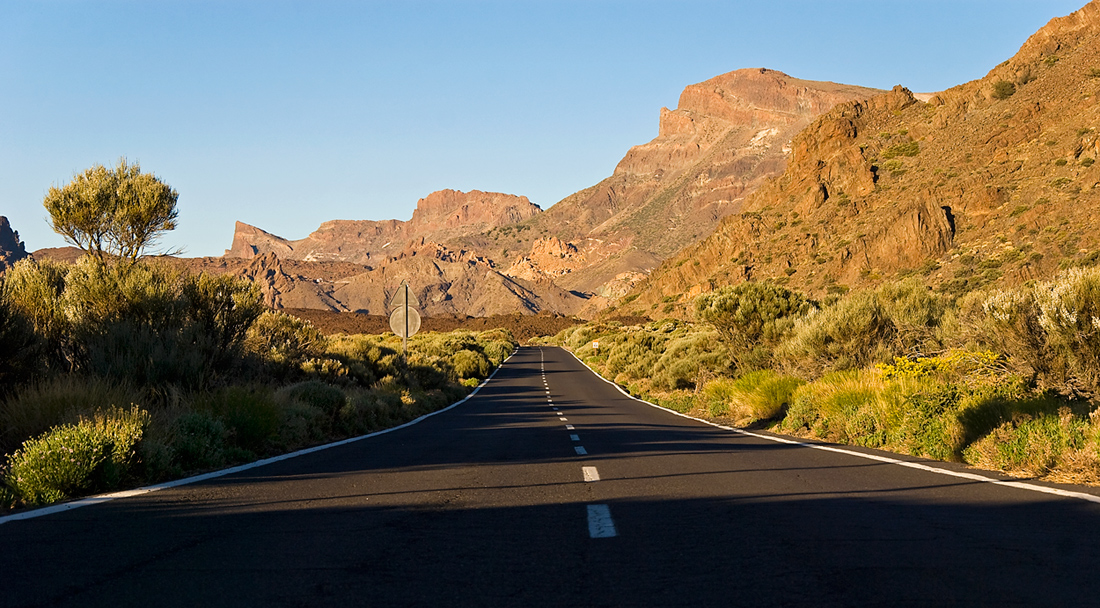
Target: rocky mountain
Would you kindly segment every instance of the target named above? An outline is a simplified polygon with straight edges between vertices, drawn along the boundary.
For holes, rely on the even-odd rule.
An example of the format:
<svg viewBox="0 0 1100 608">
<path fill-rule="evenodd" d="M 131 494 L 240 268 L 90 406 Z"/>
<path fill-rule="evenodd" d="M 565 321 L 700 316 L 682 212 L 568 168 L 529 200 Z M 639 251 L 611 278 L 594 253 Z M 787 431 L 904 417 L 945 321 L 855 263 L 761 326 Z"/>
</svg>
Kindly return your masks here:
<svg viewBox="0 0 1100 608">
<path fill-rule="evenodd" d="M 404 248 L 410 242 L 418 240 L 441 242 L 458 237 L 520 222 L 541 213 L 541 209 L 522 196 L 475 191 L 465 192 L 444 189 L 419 200 L 410 221 L 390 220 L 377 221 L 337 220 L 325 222 L 314 232 L 302 239 L 291 241 L 237 221 L 232 245 L 224 256 L 250 259 L 256 255 L 274 253 L 281 258 L 309 261 L 343 261 L 368 265 L 376 264 Z"/>
<path fill-rule="evenodd" d="M 395 256 L 374 267 L 347 262 L 325 262 L 284 259 L 273 251 L 250 258 L 218 257 L 169 260 L 194 272 L 204 271 L 219 274 L 230 274 L 251 280 L 260 286 L 266 303 L 273 308 L 299 308 L 383 315 L 390 313 L 388 304 L 403 280 L 408 281 L 421 305 L 420 313 L 431 316 L 485 316 L 497 314 L 555 312 L 573 313 L 584 305 L 585 299 L 561 289 L 551 281 L 539 278 L 531 280 L 509 277 L 497 271 L 489 260 L 465 251 L 455 251 L 436 243 L 423 240 L 409 244 Z"/>
<path fill-rule="evenodd" d="M 378 285 L 416 269 L 423 272 L 414 282 L 447 313 L 477 315 L 489 310 L 535 312 L 548 309 L 567 314 L 596 311 L 628 291 L 662 261 L 680 248 L 709 234 L 722 217 L 740 211 L 745 196 L 785 167 L 791 136 L 839 102 L 870 97 L 878 90 L 830 83 L 803 81 L 772 70 L 754 69 L 734 71 L 686 88 L 675 111 L 661 108 L 658 137 L 629 151 L 609 178 L 556 204 L 544 213 L 524 197 L 493 193 L 440 191 L 420 200 L 410 221 L 330 221 L 304 239 L 291 241 L 239 222 L 226 259 L 274 254 L 281 260 L 350 262 L 363 266 L 362 279 L 323 287 L 324 281 L 293 288 L 271 268 L 270 258 L 254 273 L 282 306 L 377 311 Z M 499 293 L 499 299 L 481 301 L 480 293 Z"/>
<path fill-rule="evenodd" d="M 681 315 L 692 297 L 718 286 L 752 279 L 776 281 L 821 297 L 912 273 L 922 275 L 939 290 L 955 294 L 990 285 L 1012 284 L 1050 275 L 1063 267 L 1100 262 L 1100 167 L 1095 165 L 1100 149 L 1100 4 L 1095 0 L 1077 12 L 1052 21 L 1028 39 L 1016 55 L 991 70 L 985 77 L 934 95 L 924 104 L 902 86 L 870 100 L 842 103 L 816 120 L 792 140 L 792 156 L 784 173 L 752 194 L 737 213 L 726 217 L 709 237 L 668 259 L 627 297 L 622 311 Z"/>
<path fill-rule="evenodd" d="M 20 239 L 18 233 L 11 228 L 9 221 L 5 216 L 0 216 L 0 274 L 2 274 L 13 264 L 28 255 L 25 249 L 24 243 Z"/>
<path fill-rule="evenodd" d="M 519 226 L 501 228 L 460 239 L 462 246 L 510 263 L 506 274 L 521 277 L 547 276 L 566 289 L 594 294 L 594 303 L 618 297 L 665 259 L 683 247 L 708 235 L 723 217 L 741 211 L 744 199 L 769 178 L 784 171 L 792 137 L 818 116 L 839 103 L 866 98 L 882 92 L 876 89 L 796 79 L 775 70 L 744 68 L 686 87 L 675 110 L 661 109 L 658 136 L 650 142 L 631 148 L 610 176 L 599 184 L 570 196 Z"/>
</svg>

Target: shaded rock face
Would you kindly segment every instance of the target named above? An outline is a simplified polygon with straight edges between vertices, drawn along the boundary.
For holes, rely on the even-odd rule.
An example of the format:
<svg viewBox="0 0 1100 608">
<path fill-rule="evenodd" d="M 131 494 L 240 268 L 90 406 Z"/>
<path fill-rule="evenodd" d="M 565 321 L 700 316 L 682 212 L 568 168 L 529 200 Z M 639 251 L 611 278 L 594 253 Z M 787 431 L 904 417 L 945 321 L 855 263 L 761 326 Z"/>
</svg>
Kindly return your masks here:
<svg viewBox="0 0 1100 608">
<path fill-rule="evenodd" d="M 343 261 L 364 264 L 376 264 L 402 250 L 408 242 L 420 239 L 439 241 L 525 220 L 537 215 L 542 210 L 523 196 L 475 191 L 465 192 L 444 189 L 419 200 L 411 221 L 391 220 L 376 221 L 336 220 L 326 222 L 306 238 L 292 241 L 274 235 L 252 226 L 237 221 L 232 247 L 226 251 L 226 257 L 250 258 L 259 254 L 276 253 L 280 258 L 310 261 Z"/>
<path fill-rule="evenodd" d="M 11 228 L 9 221 L 6 217 L 0 215 L 0 274 L 2 274 L 16 262 L 28 256 L 24 244 L 20 239 L 18 233 Z"/>
<path fill-rule="evenodd" d="M 1055 19 L 1030 38 L 1015 56 L 994 68 L 985 77 L 930 96 L 924 104 L 902 86 L 868 100 L 839 104 L 793 138 L 787 170 L 748 198 L 739 212 L 723 219 L 712 235 L 667 260 L 633 291 L 637 297 L 623 312 L 655 314 L 669 297 L 680 303 L 670 314 L 687 315 L 690 297 L 717 287 L 747 280 L 770 280 L 821 297 L 903 276 L 920 275 L 933 287 L 949 294 L 1049 277 L 1066 266 L 1095 263 L 1100 246 L 1100 139 L 1095 66 L 1100 64 L 1100 3 L 1094 1 L 1068 17 Z"/>
</svg>

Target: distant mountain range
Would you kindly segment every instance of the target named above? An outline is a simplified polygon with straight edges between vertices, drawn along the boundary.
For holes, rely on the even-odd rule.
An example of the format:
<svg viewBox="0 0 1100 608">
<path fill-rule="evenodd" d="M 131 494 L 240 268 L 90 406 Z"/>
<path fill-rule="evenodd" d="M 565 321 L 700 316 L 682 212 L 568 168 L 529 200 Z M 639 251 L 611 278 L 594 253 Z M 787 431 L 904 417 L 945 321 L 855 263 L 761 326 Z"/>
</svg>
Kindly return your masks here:
<svg viewBox="0 0 1100 608">
<path fill-rule="evenodd" d="M 921 275 L 933 287 L 951 294 L 1049 276 L 1067 266 L 1100 263 L 1100 165 L 1100 0 L 1095 0 L 1073 14 L 1053 20 L 1026 41 L 1017 54 L 978 79 L 935 94 L 915 95 L 900 85 L 889 91 L 797 79 L 768 69 L 737 70 L 685 88 L 676 110 L 661 109 L 658 137 L 629 150 L 610 177 L 543 210 L 524 197 L 500 193 L 439 191 L 420 199 L 410 221 L 332 220 L 305 238 L 293 242 L 239 222 L 225 257 L 178 260 L 192 269 L 234 273 L 260 283 L 271 306 L 385 313 L 389 294 L 408 279 L 428 315 L 479 315 L 549 311 L 590 316 L 604 314 L 685 315 L 692 297 L 726 284 L 765 279 L 823 297 L 902 276 Z M 0 265 L 8 245 L 0 222 Z"/>
<path fill-rule="evenodd" d="M 791 137 L 837 103 L 869 97 L 881 91 L 859 87 L 799 80 L 773 70 L 753 69 L 732 72 L 686 88 L 676 110 L 661 109 L 658 138 L 629 150 L 610 178 L 570 196 L 544 212 L 525 198 L 497 193 L 440 191 L 419 200 L 411 221 L 329 221 L 303 240 L 289 241 L 239 222 L 226 257 L 250 258 L 269 254 L 268 267 L 286 260 L 348 262 L 362 265 L 358 273 L 332 282 L 316 279 L 311 287 L 295 287 L 296 297 L 287 296 L 298 280 L 291 276 L 275 302 L 282 305 L 385 313 L 385 292 L 406 277 L 420 292 L 429 312 L 477 315 L 509 310 L 593 314 L 629 290 L 664 259 L 710 233 L 721 218 L 739 211 L 746 196 L 785 167 Z M 314 278 L 306 266 L 298 265 L 304 279 Z M 485 302 L 478 294 L 502 290 Z"/>
</svg>

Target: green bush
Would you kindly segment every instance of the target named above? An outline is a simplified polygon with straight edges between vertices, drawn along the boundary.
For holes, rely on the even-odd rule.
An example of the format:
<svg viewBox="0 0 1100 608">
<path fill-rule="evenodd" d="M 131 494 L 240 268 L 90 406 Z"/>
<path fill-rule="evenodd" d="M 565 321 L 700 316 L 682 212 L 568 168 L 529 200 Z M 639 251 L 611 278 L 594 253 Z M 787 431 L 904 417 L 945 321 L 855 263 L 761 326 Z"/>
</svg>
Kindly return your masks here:
<svg viewBox="0 0 1100 608">
<path fill-rule="evenodd" d="M 185 471 L 197 471 L 213 469 L 223 465 L 226 461 L 226 447 L 229 431 L 226 425 L 209 412 L 196 410 L 183 413 L 175 421 L 171 445 L 174 461 Z"/>
<path fill-rule="evenodd" d="M 316 380 L 312 380 L 295 384 L 284 388 L 278 392 L 282 396 L 318 408 L 328 416 L 335 416 L 347 402 L 347 397 L 343 391 L 336 387 Z"/>
<path fill-rule="evenodd" d="M 61 375 L 29 385 L 0 403 L 0 453 L 6 453 L 17 448 L 25 440 L 44 433 L 54 426 L 76 424 L 82 418 L 91 417 L 98 411 L 121 404 L 146 402 L 143 393 L 123 384 L 99 378 Z"/>
<path fill-rule="evenodd" d="M 746 374 L 736 379 L 720 378 L 706 384 L 702 392 L 708 411 L 712 415 L 722 415 L 729 414 L 738 420 L 760 421 L 777 419 L 787 408 L 796 389 L 805 383 L 799 379 L 787 376 L 782 376 L 771 370 L 757 370 Z"/>
<path fill-rule="evenodd" d="M 1067 407 L 1058 413 L 1034 417 L 1024 416 L 1002 424 L 991 433 L 968 447 L 964 453 L 967 462 L 976 465 L 1031 476 L 1045 475 L 1062 465 L 1087 448 L 1095 432 L 1086 421 L 1073 416 Z"/>
<path fill-rule="evenodd" d="M 489 360 L 480 352 L 468 350 L 461 350 L 453 354 L 450 362 L 452 368 L 458 379 L 477 378 L 482 378 L 487 377 L 490 371 L 491 364 Z"/>
<path fill-rule="evenodd" d="M 928 290 L 919 278 L 913 277 L 902 281 L 885 284 L 874 290 L 852 292 L 829 306 L 798 320 L 790 335 L 776 350 L 776 357 L 782 366 L 791 372 L 813 377 L 829 371 L 859 368 L 890 361 L 896 356 L 914 355 L 943 349 L 941 334 L 948 303 L 943 297 Z"/>
<path fill-rule="evenodd" d="M 1041 282 L 1018 289 L 995 292 L 983 304 L 994 342 L 1037 381 L 1054 388 L 1073 390 L 1082 387 L 1091 391 L 1100 387 L 1100 268 L 1074 268 L 1064 272 L 1053 281 Z"/>
<path fill-rule="evenodd" d="M 827 371 L 854 369 L 869 365 L 877 361 L 888 360 L 892 352 L 890 345 L 896 330 L 881 302 L 874 292 L 860 291 L 851 293 L 834 304 L 797 321 L 790 336 L 777 348 L 775 356 L 785 368 L 794 372 L 815 376 Z"/>
<path fill-rule="evenodd" d="M 33 505 L 46 504 L 89 493 L 115 488 L 125 479 L 134 463 L 136 452 L 135 447 L 141 439 L 144 428 L 148 421 L 148 413 L 133 405 L 130 411 L 114 408 L 72 425 L 61 425 L 41 436 L 26 441 L 21 448 L 8 457 L 6 483 L 25 503 Z"/>
<path fill-rule="evenodd" d="M 41 362 L 48 367 L 68 371 L 72 366 L 71 326 L 61 303 L 66 279 L 70 266 L 46 261 L 37 262 L 29 257 L 18 262 L 6 272 L 0 291 L 2 298 L 10 308 L 13 315 L 17 315 L 29 322 L 33 331 L 43 342 L 44 354 Z"/>
<path fill-rule="evenodd" d="M 791 323 L 783 321 L 801 316 L 816 308 L 816 304 L 799 293 L 768 283 L 746 282 L 733 287 L 725 287 L 698 297 L 695 301 L 696 316 L 702 321 L 713 324 L 729 347 L 729 352 L 737 367 L 742 369 L 767 366 L 771 350 L 791 327 Z"/>
<path fill-rule="evenodd" d="M 296 369 L 306 359 L 321 357 L 325 354 L 327 343 L 326 337 L 309 322 L 281 312 L 265 312 L 253 323 L 247 331 L 245 343 L 248 350 L 259 355 L 266 360 L 278 364 L 286 364 Z"/>
<path fill-rule="evenodd" d="M 224 424 L 228 433 L 226 438 L 229 446 L 255 454 L 265 453 L 269 441 L 275 438 L 281 418 L 279 409 L 270 390 L 265 388 L 238 386 L 232 386 L 215 391 L 196 400 L 195 407 L 200 411 L 209 411 Z M 240 457 L 249 457 L 241 451 Z"/>
<path fill-rule="evenodd" d="M 227 275 L 216 276 L 206 273 L 188 276 L 182 286 L 182 296 L 186 302 L 188 314 L 197 334 L 205 336 L 207 364 L 216 368 L 224 368 L 239 358 L 249 329 L 265 310 L 258 285 Z"/>
<path fill-rule="evenodd" d="M 80 371 L 96 375 L 122 379 L 142 385 L 182 384 L 194 387 L 206 386 L 216 374 L 239 359 L 239 348 L 245 331 L 259 313 L 259 295 L 254 285 L 231 277 L 189 276 L 162 264 L 142 261 L 111 265 L 87 256 L 71 267 L 20 262 L 5 282 L 4 299 L 30 321 L 44 345 L 44 363 L 59 371 Z"/>
<path fill-rule="evenodd" d="M 907 142 L 893 145 L 883 151 L 882 156 L 885 159 L 893 159 L 900 156 L 909 157 L 913 157 L 918 155 L 920 150 L 920 146 L 918 141 L 909 141 Z"/>
<path fill-rule="evenodd" d="M 993 84 L 992 94 L 993 98 L 999 100 L 1003 100 L 1008 98 L 1015 94 L 1016 90 L 1016 86 L 1011 82 L 1003 80 L 999 80 Z"/>
<path fill-rule="evenodd" d="M 16 384 L 27 381 L 37 369 L 42 345 L 31 324 L 21 311 L 9 302 L 2 289 L 0 289 L 0 353 L 4 353 L 0 358 L 0 397 L 10 393 Z"/>
</svg>

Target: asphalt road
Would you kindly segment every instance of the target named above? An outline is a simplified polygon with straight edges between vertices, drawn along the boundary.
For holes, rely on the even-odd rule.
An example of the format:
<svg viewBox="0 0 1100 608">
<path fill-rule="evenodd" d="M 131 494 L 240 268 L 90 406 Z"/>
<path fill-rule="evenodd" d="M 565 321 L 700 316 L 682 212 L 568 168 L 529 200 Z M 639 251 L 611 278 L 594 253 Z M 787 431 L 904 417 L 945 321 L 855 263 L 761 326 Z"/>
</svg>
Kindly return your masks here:
<svg viewBox="0 0 1100 608">
<path fill-rule="evenodd" d="M 790 606 L 1092 606 L 1100 604 L 1100 505 L 747 436 L 698 423 L 629 399 L 558 348 L 522 348 L 474 399 L 403 430 L 204 482 L 0 526 L 0 606 Z"/>
</svg>

